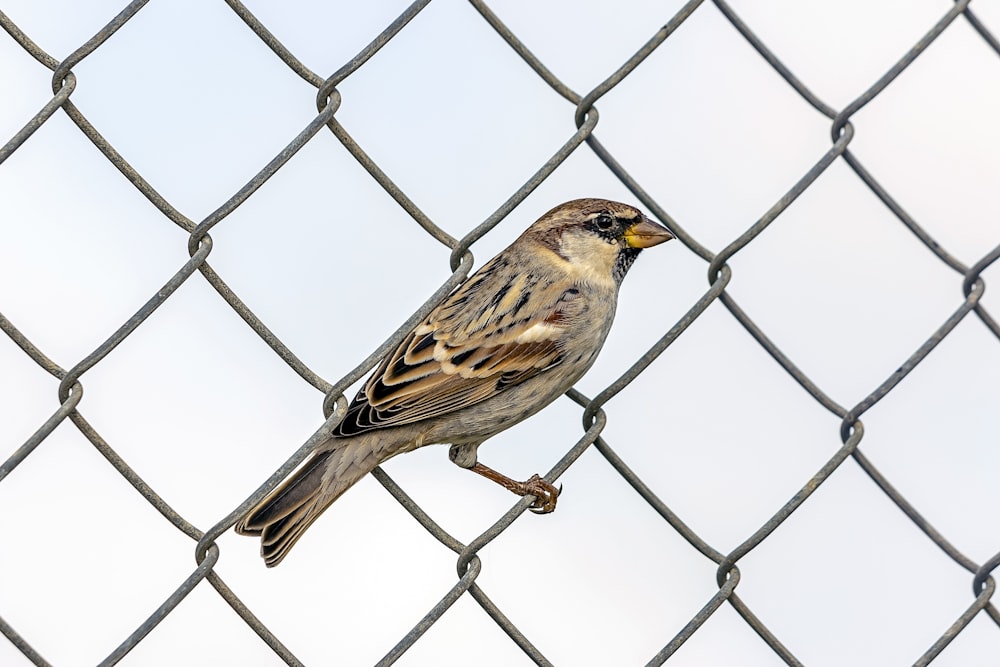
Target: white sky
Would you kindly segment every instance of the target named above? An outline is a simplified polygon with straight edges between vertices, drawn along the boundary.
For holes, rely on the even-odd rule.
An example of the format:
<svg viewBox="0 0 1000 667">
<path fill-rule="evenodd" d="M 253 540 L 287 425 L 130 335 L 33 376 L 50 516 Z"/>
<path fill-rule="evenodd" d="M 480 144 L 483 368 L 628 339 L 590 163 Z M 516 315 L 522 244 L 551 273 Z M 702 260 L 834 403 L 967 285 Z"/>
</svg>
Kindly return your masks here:
<svg viewBox="0 0 1000 667">
<path fill-rule="evenodd" d="M 290 370 L 196 274 L 110 356 L 84 375 L 80 411 L 121 456 L 187 520 L 205 531 L 239 504 L 320 426 L 322 396 Z M 347 373 L 449 276 L 448 250 L 422 231 L 324 130 L 242 206 L 215 228 L 209 264 L 305 363 L 332 383 Z M 839 420 L 813 401 L 717 302 L 607 407 L 606 440 L 675 513 L 718 550 L 728 553 L 770 518 L 840 447 Z M 154 1 L 77 68 L 73 102 L 135 168 L 182 213 L 198 222 L 240 189 L 315 116 L 315 91 L 277 59 L 224 3 Z M 467 3 L 437 1 L 342 86 L 338 119 L 395 182 L 441 227 L 460 237 L 492 213 L 572 135 L 574 108 L 544 85 Z M 599 103 L 598 137 L 689 234 L 716 252 L 765 213 L 828 149 L 830 121 L 805 104 L 710 4 L 706 3 L 640 67 Z M 798 366 L 840 404 L 852 407 L 890 375 L 962 304 L 962 277 L 938 261 L 839 160 L 755 241 L 733 258 L 729 293 Z M 690 547 L 592 450 L 566 472 L 557 513 L 524 516 L 482 552 L 481 588 L 556 665 L 644 665 L 716 593 L 715 565 Z M 195 569 L 194 543 L 162 519 L 67 421 L 0 484 L 0 513 L 8 546 L 0 552 L 0 615 L 57 665 L 93 665 L 112 651 Z M 77 364 L 151 297 L 187 260 L 187 234 L 161 216 L 60 111 L 0 167 L 0 311 L 64 369 Z M 740 562 L 739 596 L 806 665 L 900 665 L 915 662 L 972 602 L 971 577 L 928 539 L 848 460 L 785 524 Z M 386 653 L 454 584 L 456 557 L 425 532 L 371 477 L 335 503 L 279 569 L 265 570 L 252 540 L 226 533 L 216 570 L 269 628 L 306 664 L 372 664 Z M 947 251 L 971 266 L 1000 241 L 1000 59 L 961 17 L 910 68 L 854 118 L 852 153 Z M 978 319 L 969 315 L 904 382 L 866 415 L 862 450 L 925 517 L 968 557 L 982 563 L 999 550 L 1000 344 Z M 732 6 L 788 67 L 828 105 L 842 109 L 896 62 L 952 6 L 948 1 L 741 2 Z M 671 17 L 681 2 L 553 2 L 497 2 L 492 8 L 556 75 L 581 94 L 599 84 Z M 675 241 L 643 254 L 624 285 L 616 325 L 601 357 L 578 387 L 592 397 L 622 373 L 708 289 L 705 262 Z M 275 665 L 277 659 L 205 582 L 122 661 L 132 665 Z M 404 9 L 407 3 L 320 3 L 304 1 L 247 5 L 303 63 L 324 76 L 336 70 Z M 441 526 L 467 543 L 512 506 L 508 493 L 448 463 L 445 447 L 430 447 L 389 462 L 384 468 Z M 400 660 L 399 665 L 519 665 L 529 661 L 472 600 L 465 596 Z M 482 447 L 480 460 L 517 478 L 548 470 L 581 435 L 579 408 L 564 399 Z M 633 199 L 585 145 L 473 249 L 478 267 L 549 207 L 580 195 Z M 58 408 L 57 383 L 4 336 L 0 340 L 0 459 L 14 451 Z M 121 10 L 121 1 L 6 0 L 2 10 L 50 55 L 64 59 Z M 778 665 L 781 661 L 726 604 L 671 658 L 669 665 Z M 51 98 L 51 74 L 4 34 L 0 39 L 0 141 L 7 141 Z M 934 665 L 996 665 L 1000 631 L 981 613 Z M 1000 8 L 973 2 L 978 17 L 1000 35 Z M 0 665 L 29 664 L 10 644 L 0 640 Z M 1000 301 L 988 287 L 982 303 L 1000 318 Z"/>
</svg>

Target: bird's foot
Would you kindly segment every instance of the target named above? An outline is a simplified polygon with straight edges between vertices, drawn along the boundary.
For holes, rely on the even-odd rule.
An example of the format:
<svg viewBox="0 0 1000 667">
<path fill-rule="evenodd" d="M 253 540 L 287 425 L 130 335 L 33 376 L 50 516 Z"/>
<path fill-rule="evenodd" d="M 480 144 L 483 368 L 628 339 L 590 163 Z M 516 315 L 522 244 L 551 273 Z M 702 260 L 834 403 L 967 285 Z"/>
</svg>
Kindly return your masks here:
<svg viewBox="0 0 1000 667">
<path fill-rule="evenodd" d="M 516 481 L 478 462 L 468 469 L 488 478 L 503 486 L 510 491 L 520 496 L 535 496 L 535 501 L 528 507 L 533 513 L 540 514 L 550 513 L 555 509 L 558 496 L 561 491 L 561 486 L 557 488 L 536 474 L 524 482 Z"/>
<path fill-rule="evenodd" d="M 540 514 L 544 514 L 549 513 L 555 510 L 558 496 L 560 494 L 562 487 L 556 487 L 542 478 L 537 473 L 525 482 L 520 483 L 524 490 L 520 495 L 531 495 L 535 496 L 535 500 L 529 508 L 533 513 Z"/>
</svg>

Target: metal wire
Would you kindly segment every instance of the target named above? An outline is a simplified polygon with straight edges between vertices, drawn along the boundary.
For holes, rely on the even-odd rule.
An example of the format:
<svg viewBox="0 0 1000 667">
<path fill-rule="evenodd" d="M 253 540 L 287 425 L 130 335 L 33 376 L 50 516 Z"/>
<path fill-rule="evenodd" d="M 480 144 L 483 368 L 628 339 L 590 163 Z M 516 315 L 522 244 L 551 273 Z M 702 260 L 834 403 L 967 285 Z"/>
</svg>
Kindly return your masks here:
<svg viewBox="0 0 1000 667">
<path fill-rule="evenodd" d="M 706 261 L 709 287 L 688 312 L 624 373 L 591 400 L 574 389 L 568 395 L 581 406 L 584 434 L 545 477 L 554 482 L 592 445 L 624 480 L 692 547 L 717 565 L 717 592 L 647 663 L 656 666 L 668 660 L 723 604 L 729 603 L 781 660 L 790 665 L 802 664 L 737 594 L 740 560 L 758 546 L 850 459 L 956 564 L 973 574 L 973 602 L 928 648 L 915 664 L 927 665 L 981 613 L 1000 626 L 1000 614 L 990 601 L 996 585 L 991 573 L 1000 562 L 1000 552 L 982 564 L 963 554 L 898 491 L 859 449 L 865 433 L 861 418 L 896 387 L 971 312 L 1000 340 L 1000 326 L 980 301 L 986 287 L 980 274 L 1000 256 L 1000 245 L 969 268 L 936 242 L 871 175 L 849 148 L 854 135 L 851 117 L 873 101 L 960 17 L 1000 56 L 1000 42 L 969 8 L 969 0 L 958 1 L 870 87 L 839 111 L 810 91 L 723 0 L 714 0 L 715 7 L 805 103 L 831 120 L 831 146 L 763 216 L 717 253 L 700 243 L 660 205 L 595 136 L 600 114 L 594 105 L 628 77 L 695 12 L 713 10 L 701 0 L 689 1 L 622 65 L 592 90 L 580 95 L 564 83 L 535 56 L 482 0 L 469 0 L 485 21 L 554 93 L 575 106 L 575 126 L 561 148 L 492 214 L 459 240 L 448 235 L 416 206 L 350 135 L 336 116 L 342 97 L 336 86 L 352 76 L 429 4 L 429 0 L 415 1 L 365 48 L 326 79 L 309 70 L 238 0 L 226 1 L 243 22 L 291 71 L 317 89 L 317 116 L 260 172 L 218 209 L 199 223 L 188 219 L 156 192 L 70 101 L 77 84 L 73 69 L 144 8 L 147 0 L 136 0 L 64 60 L 52 58 L 0 11 L 0 26 L 29 54 L 52 72 L 53 97 L 0 150 L 1 164 L 61 109 L 96 147 L 166 218 L 189 233 L 189 257 L 150 299 L 112 335 L 68 371 L 53 362 L 1 314 L 0 328 L 44 371 L 59 379 L 58 408 L 0 467 L 0 483 L 67 418 L 144 498 L 176 528 L 196 542 L 196 567 L 166 600 L 100 664 L 114 665 L 148 635 L 194 589 L 206 581 L 287 665 L 302 663 L 214 571 L 220 555 L 214 541 L 304 459 L 338 421 L 346 408 L 343 391 L 364 374 L 448 293 L 467 276 L 474 262 L 468 248 L 493 228 L 584 143 L 654 216 L 663 221 L 692 253 Z M 326 421 L 261 487 L 208 530 L 202 531 L 179 514 L 128 465 L 80 413 L 84 376 L 139 327 L 186 282 L 200 274 L 257 335 L 303 380 L 326 395 Z M 346 376 L 331 384 L 305 365 L 246 305 L 207 262 L 214 243 L 208 234 L 325 127 L 429 236 L 452 249 L 450 278 L 392 335 Z M 713 547 L 680 519 L 600 436 L 608 420 L 601 407 L 636 378 L 715 301 L 719 301 L 779 365 L 818 403 L 841 419 L 841 447 L 781 508 L 737 547 L 725 553 Z M 838 404 L 792 362 L 726 291 L 733 274 L 727 262 L 749 245 L 836 160 L 843 160 L 898 220 L 941 262 L 962 276 L 965 300 L 894 372 L 851 408 Z M 532 662 L 543 666 L 552 664 L 476 583 L 483 566 L 478 553 L 511 526 L 531 504 L 524 498 L 467 545 L 445 531 L 380 468 L 373 475 L 429 534 L 456 554 L 457 581 L 410 631 L 377 664 L 392 665 L 464 595 L 469 594 Z M 49 664 L 10 624 L 0 618 L 0 631 L 32 664 Z"/>
</svg>

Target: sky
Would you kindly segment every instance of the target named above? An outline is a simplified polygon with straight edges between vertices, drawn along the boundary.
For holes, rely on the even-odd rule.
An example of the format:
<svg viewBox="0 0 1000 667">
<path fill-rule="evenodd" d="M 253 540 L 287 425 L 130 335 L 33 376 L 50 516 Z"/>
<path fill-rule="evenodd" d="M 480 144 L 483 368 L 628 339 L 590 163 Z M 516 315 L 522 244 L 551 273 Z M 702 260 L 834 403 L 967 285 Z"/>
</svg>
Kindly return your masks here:
<svg viewBox="0 0 1000 667">
<path fill-rule="evenodd" d="M 148 485 L 198 530 L 208 530 L 245 500 L 322 425 L 324 396 L 286 365 L 197 272 L 105 359 L 84 374 L 79 412 Z M 289 349 L 330 384 L 347 375 L 450 277 L 449 249 L 425 233 L 324 128 L 212 232 L 211 267 Z M 765 524 L 841 447 L 839 418 L 817 403 L 716 300 L 641 374 L 606 405 L 605 441 L 678 517 L 716 550 L 727 554 Z M 316 117 L 315 88 L 282 63 L 224 2 L 152 2 L 74 69 L 73 104 L 170 205 L 197 224 L 234 195 Z M 460 238 L 491 215 L 573 136 L 575 108 L 534 73 L 468 3 L 433 1 L 376 55 L 339 85 L 338 121 L 411 200 L 447 233 Z M 692 240 L 717 253 L 759 221 L 831 147 L 831 120 L 811 107 L 761 58 L 712 3 L 704 3 L 626 79 L 599 100 L 595 135 Z M 963 276 L 941 261 L 838 158 L 754 240 L 730 259 L 729 296 L 812 381 L 841 406 L 853 407 L 895 372 L 964 303 Z M 554 665 L 644 665 L 717 593 L 716 564 L 693 548 L 590 447 L 562 477 L 558 510 L 544 517 L 527 513 L 481 551 L 481 588 Z M 102 661 L 195 570 L 194 543 L 140 496 L 68 420 L 0 482 L 0 515 L 9 546 L 0 553 L 0 616 L 53 665 L 88 665 Z M 806 665 L 901 665 L 916 662 L 973 602 L 972 577 L 917 528 L 853 460 L 846 460 L 777 530 L 740 560 L 739 599 Z M 116 170 L 61 110 L 0 165 L 0 312 L 62 369 L 74 367 L 147 302 L 188 261 L 188 237 Z M 373 664 L 383 657 L 456 583 L 456 556 L 430 535 L 370 476 L 335 502 L 279 568 L 264 568 L 256 541 L 225 532 L 215 572 L 305 664 Z M 851 153 L 941 247 L 970 267 L 1000 244 L 1000 58 L 961 16 L 908 69 L 852 117 Z M 865 416 L 860 449 L 915 509 L 966 557 L 982 564 L 1000 550 L 995 511 L 1000 504 L 1000 340 L 972 313 Z M 739 0 L 731 8 L 826 106 L 842 110 L 869 88 L 953 7 L 944 0 L 755 3 Z M 497 2 L 489 6 L 551 72 L 581 96 L 605 80 L 681 8 L 682 2 Z M 623 285 L 614 328 L 597 363 L 576 387 L 593 397 L 618 378 L 708 292 L 708 263 L 679 240 L 643 252 Z M 204 581 L 121 661 L 129 665 L 273 665 L 281 662 Z M 323 78 L 338 70 L 407 7 L 404 2 L 324 3 L 300 1 L 246 5 L 303 64 Z M 512 507 L 509 493 L 448 463 L 446 447 L 433 446 L 387 461 L 383 469 L 447 532 L 468 544 Z M 471 249 L 479 267 L 552 206 L 584 195 L 638 202 L 585 144 Z M 467 594 L 398 660 L 400 665 L 532 664 Z M 583 436 L 580 407 L 565 397 L 481 447 L 480 461 L 518 479 L 547 471 Z M 0 338 L 0 459 L 15 452 L 59 407 L 58 383 L 5 336 Z M 64 59 L 122 10 L 121 1 L 7 0 L 0 9 L 50 56 Z M 666 664 L 762 666 L 784 664 L 730 605 L 724 603 Z M 52 98 L 51 73 L 4 33 L 0 37 L 0 144 L 12 137 Z M 1000 652 L 998 626 L 979 613 L 933 664 L 994 665 Z M 996 265 L 984 269 L 982 306 L 1000 318 Z M 983 25 L 1000 35 L 998 5 L 971 3 Z M 0 639 L 0 665 L 31 664 Z"/>
</svg>

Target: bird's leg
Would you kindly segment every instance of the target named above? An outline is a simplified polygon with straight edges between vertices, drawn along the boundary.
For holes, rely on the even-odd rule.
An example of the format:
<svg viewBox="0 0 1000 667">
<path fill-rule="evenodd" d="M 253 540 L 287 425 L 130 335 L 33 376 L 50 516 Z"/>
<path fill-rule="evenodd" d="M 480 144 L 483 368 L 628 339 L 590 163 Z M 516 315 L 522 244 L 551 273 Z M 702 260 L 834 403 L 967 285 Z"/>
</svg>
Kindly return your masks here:
<svg viewBox="0 0 1000 667">
<path fill-rule="evenodd" d="M 478 462 L 468 469 L 485 477 L 499 484 L 510 491 L 520 496 L 526 496 L 531 495 L 535 496 L 535 500 L 530 507 L 531 511 L 538 514 L 550 513 L 555 509 L 558 496 L 562 488 L 557 488 L 536 474 L 524 482 L 519 482 L 504 475 Z"/>
<path fill-rule="evenodd" d="M 530 507 L 532 512 L 541 514 L 551 512 L 555 509 L 557 498 L 561 491 L 561 487 L 557 488 L 536 474 L 524 482 L 518 482 L 482 464 L 477 462 L 477 450 L 480 443 L 476 442 L 456 445 L 452 445 L 449 451 L 449 458 L 455 464 L 481 475 L 497 483 L 519 496 L 535 495 L 535 500 Z"/>
</svg>

